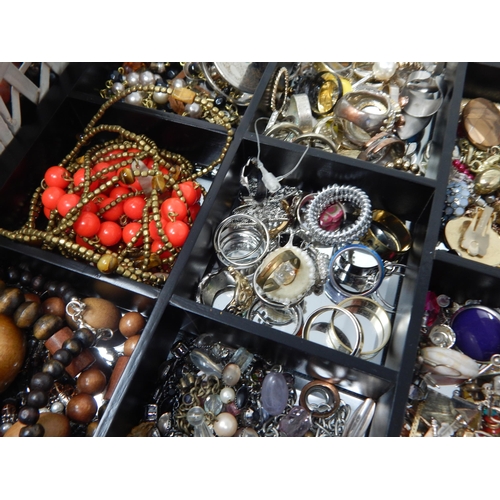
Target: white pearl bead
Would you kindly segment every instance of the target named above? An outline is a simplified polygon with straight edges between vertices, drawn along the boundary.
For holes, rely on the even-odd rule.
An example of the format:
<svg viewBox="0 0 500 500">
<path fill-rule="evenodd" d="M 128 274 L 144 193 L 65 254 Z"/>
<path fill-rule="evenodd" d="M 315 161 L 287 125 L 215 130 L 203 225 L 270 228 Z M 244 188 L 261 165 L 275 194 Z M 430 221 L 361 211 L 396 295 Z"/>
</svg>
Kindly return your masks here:
<svg viewBox="0 0 500 500">
<path fill-rule="evenodd" d="M 185 110 L 190 117 L 197 118 L 201 117 L 202 113 L 202 108 L 198 103 L 194 102 L 193 103 L 185 105 Z"/>
<path fill-rule="evenodd" d="M 235 391 L 230 387 L 225 387 L 221 390 L 220 395 L 220 397 L 223 403 L 226 404 L 233 402 L 235 398 Z"/>
<path fill-rule="evenodd" d="M 235 363 L 228 363 L 225 367 L 222 373 L 222 380 L 227 386 L 231 387 L 237 384 L 240 379 L 241 375 L 241 370 L 239 366 Z"/>
<path fill-rule="evenodd" d="M 182 88 L 186 86 L 186 82 L 182 79 L 178 78 L 175 78 L 172 82 L 173 86 L 177 88 Z"/>
<path fill-rule="evenodd" d="M 162 62 L 158 62 L 160 63 L 156 63 L 156 69 L 158 73 L 163 73 L 165 70 L 165 64 Z"/>
<path fill-rule="evenodd" d="M 167 93 L 158 92 L 154 92 L 153 95 L 153 100 L 158 104 L 164 104 L 168 101 L 168 97 L 169 97 Z"/>
<path fill-rule="evenodd" d="M 154 83 L 154 76 L 152 72 L 150 71 L 145 71 L 140 74 L 140 83 L 143 85 L 148 85 L 152 83 Z"/>
<path fill-rule="evenodd" d="M 236 418 L 231 414 L 227 412 L 223 412 L 218 415 L 216 420 L 213 425 L 214 430 L 219 437 L 231 437 L 236 433 L 238 424 Z"/>
<path fill-rule="evenodd" d="M 132 93 L 127 96 L 126 96 L 124 100 L 129 104 L 136 105 L 141 105 L 142 103 L 142 94 L 139 92 L 132 92 Z"/>
<path fill-rule="evenodd" d="M 120 93 L 124 90 L 124 86 L 122 83 L 118 82 L 117 82 L 113 84 L 111 89 L 114 94 L 116 95 Z"/>
<path fill-rule="evenodd" d="M 140 78 L 139 74 L 136 72 L 132 72 L 126 75 L 126 79 L 129 85 L 131 86 L 139 84 Z"/>
<path fill-rule="evenodd" d="M 394 62 L 375 62 L 372 69 L 375 78 L 380 81 L 386 81 L 390 80 L 395 73 L 398 67 L 398 63 Z"/>
</svg>

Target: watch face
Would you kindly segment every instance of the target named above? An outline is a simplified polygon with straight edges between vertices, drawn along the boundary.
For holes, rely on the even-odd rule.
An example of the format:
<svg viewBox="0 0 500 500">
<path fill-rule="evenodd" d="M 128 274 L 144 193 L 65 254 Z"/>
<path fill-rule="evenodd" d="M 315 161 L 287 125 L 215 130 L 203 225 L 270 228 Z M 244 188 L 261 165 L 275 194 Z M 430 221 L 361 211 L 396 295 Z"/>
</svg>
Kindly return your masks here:
<svg viewBox="0 0 500 500">
<path fill-rule="evenodd" d="M 214 65 L 219 73 L 229 84 L 242 92 L 253 94 L 254 93 L 261 78 L 266 65 L 266 63 L 244 62 L 213 62 Z"/>
</svg>

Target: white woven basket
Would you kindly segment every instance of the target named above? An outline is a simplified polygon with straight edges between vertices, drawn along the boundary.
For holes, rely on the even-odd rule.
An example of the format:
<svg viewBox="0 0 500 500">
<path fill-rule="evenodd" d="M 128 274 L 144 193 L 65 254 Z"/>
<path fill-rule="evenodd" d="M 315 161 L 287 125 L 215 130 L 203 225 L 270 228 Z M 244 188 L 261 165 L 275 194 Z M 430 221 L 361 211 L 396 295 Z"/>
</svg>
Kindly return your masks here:
<svg viewBox="0 0 500 500">
<path fill-rule="evenodd" d="M 0 155 L 20 128 L 22 123 L 20 99 L 21 94 L 35 104 L 39 104 L 49 89 L 50 83 L 50 74 L 51 70 L 58 75 L 65 69 L 68 63 L 55 62 L 44 62 L 40 63 L 40 79 L 38 86 L 24 74 L 33 63 L 29 62 L 23 62 L 19 67 L 11 62 L 0 62 L 0 81 L 4 80 L 10 85 L 10 110 L 0 97 Z"/>
</svg>

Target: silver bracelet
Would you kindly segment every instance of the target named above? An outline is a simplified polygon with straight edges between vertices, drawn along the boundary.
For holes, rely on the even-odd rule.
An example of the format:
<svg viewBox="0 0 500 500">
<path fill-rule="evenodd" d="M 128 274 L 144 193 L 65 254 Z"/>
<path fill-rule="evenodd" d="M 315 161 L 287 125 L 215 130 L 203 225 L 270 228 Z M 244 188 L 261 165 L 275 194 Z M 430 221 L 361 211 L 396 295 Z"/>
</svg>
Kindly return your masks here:
<svg viewBox="0 0 500 500">
<path fill-rule="evenodd" d="M 324 189 L 315 196 L 308 207 L 306 217 L 306 223 L 307 231 L 313 241 L 320 245 L 329 246 L 337 246 L 355 241 L 359 241 L 367 232 L 372 221 L 372 214 L 371 201 L 365 192 L 360 189 L 353 186 L 335 184 Z M 319 223 L 320 217 L 326 208 L 339 202 L 349 202 L 359 208 L 359 215 L 356 221 L 351 225 L 332 231 L 328 231 L 320 227 Z"/>
</svg>

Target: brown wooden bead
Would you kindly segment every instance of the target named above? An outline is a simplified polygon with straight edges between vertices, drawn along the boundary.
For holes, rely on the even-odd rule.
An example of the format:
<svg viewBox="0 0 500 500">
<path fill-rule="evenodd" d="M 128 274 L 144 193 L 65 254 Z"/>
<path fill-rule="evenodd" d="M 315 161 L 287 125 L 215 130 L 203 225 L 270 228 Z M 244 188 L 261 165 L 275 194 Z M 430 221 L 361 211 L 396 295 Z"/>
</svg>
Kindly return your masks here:
<svg viewBox="0 0 500 500">
<path fill-rule="evenodd" d="M 125 356 L 131 356 L 135 349 L 140 338 L 140 335 L 135 335 L 133 336 L 128 338 L 125 342 L 123 346 L 123 352 Z"/>
<path fill-rule="evenodd" d="M 116 331 L 118 327 L 121 316 L 119 309 L 111 302 L 105 299 L 94 297 L 89 297 L 82 300 L 86 307 L 83 314 L 83 320 L 92 327 L 96 329 L 107 328 Z M 69 315 L 65 315 L 68 325 L 76 329 L 76 324 Z"/>
<path fill-rule="evenodd" d="M 123 336 L 127 337 L 131 337 L 140 333 L 144 327 L 146 322 L 145 318 L 138 312 L 131 311 L 124 314 L 121 318 L 119 324 L 119 329 Z"/>
<path fill-rule="evenodd" d="M 30 302 L 36 302 L 40 304 L 41 302 L 40 296 L 35 293 L 30 292 L 26 292 L 24 293 L 25 301 Z"/>
<path fill-rule="evenodd" d="M 66 410 L 67 417 L 74 422 L 86 424 L 92 421 L 96 414 L 97 410 L 97 403 L 91 395 L 85 393 L 81 393 L 72 397 L 68 403 Z"/>
<path fill-rule="evenodd" d="M 20 305 L 16 310 L 13 316 L 13 320 L 18 327 L 22 329 L 27 328 L 34 324 L 37 319 L 39 318 L 42 313 L 40 303 L 31 301 L 27 301 Z"/>
<path fill-rule="evenodd" d="M 105 375 L 102 371 L 97 368 L 92 367 L 85 371 L 81 373 L 77 380 L 76 387 L 78 391 L 84 393 L 92 395 L 96 395 L 104 391 L 106 387 L 107 383 L 107 379 Z"/>
<path fill-rule="evenodd" d="M 43 301 L 42 304 L 43 314 L 52 314 L 64 318 L 66 313 L 65 309 L 65 305 L 63 299 L 59 297 L 50 297 Z"/>
<path fill-rule="evenodd" d="M 86 349 L 73 359 L 73 360 L 65 369 L 68 374 L 72 377 L 75 377 L 84 370 L 92 365 L 95 361 L 95 357 L 89 349 Z M 62 348 L 64 341 L 73 337 L 73 331 L 68 327 L 64 327 L 57 332 L 45 341 L 45 346 L 52 355 L 58 350 Z"/>
<path fill-rule="evenodd" d="M 0 393 L 2 393 L 14 380 L 22 368 L 25 357 L 26 347 L 25 337 L 22 331 L 17 327 L 12 318 L 4 314 L 0 314 Z"/>
<path fill-rule="evenodd" d="M 70 422 L 67 416 L 58 413 L 42 412 L 37 422 L 42 425 L 45 430 L 44 437 L 69 437 L 71 432 Z M 19 437 L 19 432 L 23 426 L 25 425 L 19 422 L 15 422 L 4 435 L 4 437 Z"/>
<path fill-rule="evenodd" d="M 104 400 L 110 400 L 122 375 L 127 365 L 130 358 L 129 356 L 120 356 L 116 362 L 108 384 L 108 387 L 104 396 Z"/>
<path fill-rule="evenodd" d="M 86 437 L 93 437 L 97 429 L 99 422 L 97 421 L 93 421 L 88 424 L 86 432 Z"/>
<path fill-rule="evenodd" d="M 51 314 L 44 314 L 36 320 L 33 326 L 33 335 L 36 339 L 41 340 L 46 340 L 49 338 L 63 326 L 64 321 L 61 317 Z"/>
</svg>

